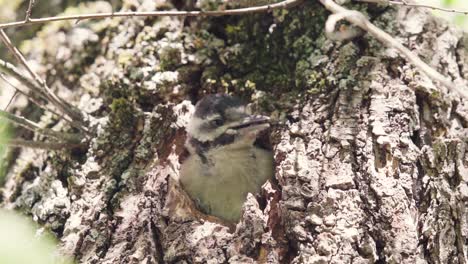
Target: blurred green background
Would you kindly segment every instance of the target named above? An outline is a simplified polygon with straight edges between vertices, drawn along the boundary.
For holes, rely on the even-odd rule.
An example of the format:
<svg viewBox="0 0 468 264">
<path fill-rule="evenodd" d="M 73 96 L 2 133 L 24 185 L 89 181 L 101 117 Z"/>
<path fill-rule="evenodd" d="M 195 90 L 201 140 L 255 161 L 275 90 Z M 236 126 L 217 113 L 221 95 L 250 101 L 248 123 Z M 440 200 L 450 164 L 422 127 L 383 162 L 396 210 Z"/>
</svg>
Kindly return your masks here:
<svg viewBox="0 0 468 264">
<path fill-rule="evenodd" d="M 419 0 L 418 2 L 422 4 L 426 4 L 430 5 L 437 6 L 454 9 L 461 11 L 468 11 L 468 0 Z M 442 17 L 446 19 L 467 31 L 468 31 L 468 15 L 453 13 L 438 11 L 432 11 L 436 15 Z"/>
<path fill-rule="evenodd" d="M 9 127 L 3 119 L 0 119 L 0 188 L 3 184 L 3 182 L 5 175 L 5 166 L 6 156 L 5 158 L 6 152 L 6 146 L 2 144 L 2 143 L 7 141 L 9 137 L 9 134 L 11 134 Z M 1 197 L 1 192 L 0 194 L 0 204 L 2 200 Z"/>
<path fill-rule="evenodd" d="M 54 239 L 47 231 L 40 228 L 34 223 L 26 218 L 10 211 L 0 209 L 0 264 L 71 264 L 71 261 L 60 256 L 57 251 Z"/>
</svg>

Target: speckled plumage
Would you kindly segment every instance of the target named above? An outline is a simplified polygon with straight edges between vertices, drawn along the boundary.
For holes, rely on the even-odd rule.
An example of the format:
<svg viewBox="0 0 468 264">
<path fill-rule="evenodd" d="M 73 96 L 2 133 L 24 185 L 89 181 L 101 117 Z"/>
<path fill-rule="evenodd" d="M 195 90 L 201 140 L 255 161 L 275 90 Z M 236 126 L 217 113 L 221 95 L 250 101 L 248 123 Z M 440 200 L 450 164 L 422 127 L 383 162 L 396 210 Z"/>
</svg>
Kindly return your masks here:
<svg viewBox="0 0 468 264">
<path fill-rule="evenodd" d="M 190 154 L 181 166 L 180 180 L 183 187 L 204 213 L 216 216 L 228 221 L 235 222 L 240 218 L 242 206 L 248 193 L 258 193 L 265 182 L 273 176 L 273 157 L 271 152 L 253 145 L 259 132 L 269 127 L 266 117 L 249 115 L 245 111 L 244 106 L 237 98 L 225 95 L 209 95 L 201 100 L 197 105 L 193 116 L 188 128 L 188 139 L 186 144 Z M 217 119 L 222 121 L 212 122 Z"/>
</svg>

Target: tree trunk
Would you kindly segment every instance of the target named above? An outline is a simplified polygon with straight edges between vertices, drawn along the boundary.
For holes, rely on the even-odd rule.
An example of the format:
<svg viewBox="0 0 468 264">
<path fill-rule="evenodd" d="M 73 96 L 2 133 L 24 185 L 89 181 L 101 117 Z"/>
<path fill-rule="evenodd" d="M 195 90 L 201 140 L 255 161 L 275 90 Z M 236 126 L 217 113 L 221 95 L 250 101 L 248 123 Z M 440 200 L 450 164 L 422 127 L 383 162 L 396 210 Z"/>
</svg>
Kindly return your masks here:
<svg viewBox="0 0 468 264">
<path fill-rule="evenodd" d="M 465 208 L 468 197 L 468 155 L 466 150 L 468 118 L 468 105 L 456 94 L 450 93 L 424 76 L 392 50 L 367 35 L 346 42 L 332 42 L 325 37 L 324 24 L 328 14 L 318 1 L 308 1 L 295 8 L 262 14 L 211 18 L 125 18 L 112 20 L 51 23 L 43 27 L 39 35 L 23 46 L 31 58 L 40 62 L 42 73 L 58 94 L 90 114 L 90 125 L 97 133 L 87 151 L 62 152 L 22 150 L 11 169 L 3 191 L 4 206 L 24 211 L 58 236 L 62 253 L 75 257 L 79 263 L 446 263 L 465 263 L 467 258 L 468 215 Z M 229 92 L 252 102 L 253 108 L 286 123 L 272 129 L 270 140 L 274 153 L 276 168 L 275 181 L 265 185 L 262 198 L 247 196 L 243 217 L 234 230 L 195 211 L 177 184 L 180 164 L 184 157 L 185 126 L 195 103 L 204 93 Z M 396 37 L 439 71 L 461 85 L 468 79 L 468 37 L 421 10 L 404 8 L 399 9 L 371 4 L 351 4 L 350 8 L 364 11 L 373 22 Z M 146 0 L 136 1 L 126 0 L 122 9 L 144 11 L 173 8 L 172 4 Z M 86 12 L 111 9 L 104 1 L 80 6 Z M 46 115 L 44 125 L 62 127 L 61 123 Z M 215 2 L 200 1 L 202 9 Z"/>
</svg>

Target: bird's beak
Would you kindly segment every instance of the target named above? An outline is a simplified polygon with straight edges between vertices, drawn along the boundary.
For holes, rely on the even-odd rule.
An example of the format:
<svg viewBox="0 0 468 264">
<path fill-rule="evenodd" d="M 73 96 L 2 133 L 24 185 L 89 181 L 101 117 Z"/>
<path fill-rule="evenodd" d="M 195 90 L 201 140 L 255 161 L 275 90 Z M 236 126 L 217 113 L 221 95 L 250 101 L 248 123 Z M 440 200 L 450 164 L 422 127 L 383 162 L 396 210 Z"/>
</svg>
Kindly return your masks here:
<svg viewBox="0 0 468 264">
<path fill-rule="evenodd" d="M 258 133 L 266 129 L 270 126 L 269 121 L 270 123 L 270 118 L 266 116 L 254 115 L 249 115 L 251 116 L 246 116 L 243 120 L 237 123 L 230 127 L 232 129 L 237 130 L 239 134 L 246 136 L 255 137 L 259 134 Z"/>
</svg>

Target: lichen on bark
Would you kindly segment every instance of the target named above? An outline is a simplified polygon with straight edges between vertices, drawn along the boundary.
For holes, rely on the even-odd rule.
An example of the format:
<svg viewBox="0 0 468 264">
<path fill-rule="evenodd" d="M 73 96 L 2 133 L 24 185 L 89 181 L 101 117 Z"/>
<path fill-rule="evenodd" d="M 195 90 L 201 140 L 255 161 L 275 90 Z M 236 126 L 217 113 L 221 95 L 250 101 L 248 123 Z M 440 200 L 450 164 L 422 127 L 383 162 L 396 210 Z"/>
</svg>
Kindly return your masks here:
<svg viewBox="0 0 468 264">
<path fill-rule="evenodd" d="M 367 35 L 349 41 L 336 43 L 326 39 L 323 27 L 328 14 L 318 2 L 307 1 L 294 9 L 234 17 L 198 18 L 123 18 L 48 25 L 22 47 L 42 67 L 38 69 L 57 93 L 90 114 L 90 126 L 96 134 L 86 153 L 50 152 L 22 150 L 4 187 L 4 206 L 21 210 L 54 232 L 60 240 L 62 252 L 84 263 L 462 263 L 466 260 L 466 214 L 468 162 L 466 151 L 468 108 L 461 99 L 433 83 L 391 50 Z M 252 108 L 282 121 L 285 125 L 272 128 L 271 137 L 276 167 L 275 180 L 265 186 L 262 200 L 250 195 L 246 198 L 243 217 L 233 231 L 222 223 L 200 217 L 182 206 L 188 204 L 177 184 L 179 166 L 184 157 L 185 128 L 195 101 L 206 93 L 229 92 L 252 102 Z M 394 35 L 437 69 L 461 84 L 467 78 L 467 36 L 420 10 L 361 4 L 348 4 L 368 14 L 373 22 Z M 122 5 L 124 10 L 146 11 L 175 8 L 170 2 L 127 0 Z M 82 5 L 86 12 L 112 10 L 109 4 L 101 1 Z M 212 8 L 218 1 L 203 1 L 202 8 Z M 54 126 L 56 120 L 49 116 L 45 123 Z"/>
</svg>

